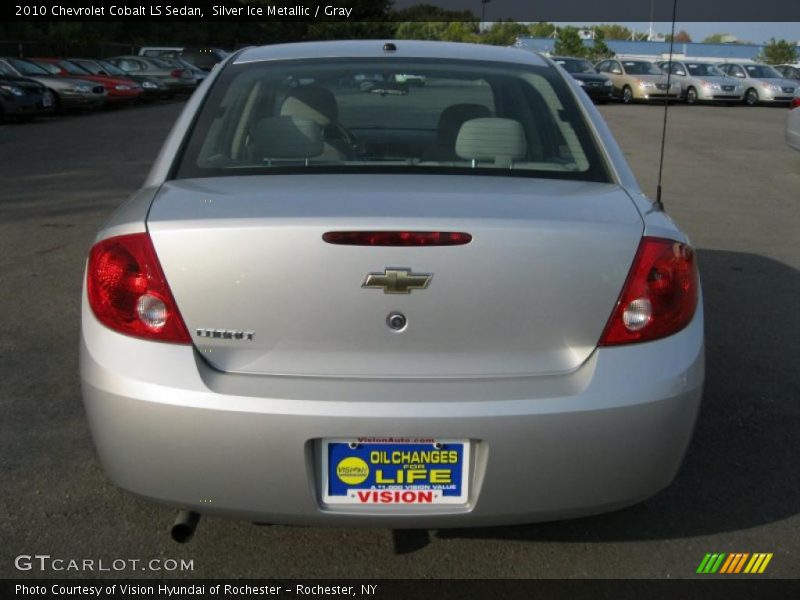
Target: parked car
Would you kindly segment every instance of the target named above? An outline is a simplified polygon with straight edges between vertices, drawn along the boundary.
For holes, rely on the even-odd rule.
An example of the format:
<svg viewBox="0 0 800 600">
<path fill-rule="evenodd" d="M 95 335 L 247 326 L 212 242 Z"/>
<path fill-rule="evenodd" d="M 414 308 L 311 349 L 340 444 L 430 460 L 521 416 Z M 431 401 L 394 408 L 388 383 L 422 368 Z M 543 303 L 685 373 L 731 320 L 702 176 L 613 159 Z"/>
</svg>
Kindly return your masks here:
<svg viewBox="0 0 800 600">
<path fill-rule="evenodd" d="M 799 89 L 790 106 L 790 112 L 787 117 L 786 134 L 786 140 L 790 147 L 794 148 L 795 150 L 800 151 L 800 91 Z"/>
<path fill-rule="evenodd" d="M 156 58 L 181 58 L 204 71 L 210 71 L 214 66 L 228 55 L 228 52 L 218 48 L 208 47 L 141 47 L 138 53 L 141 56 Z"/>
<path fill-rule="evenodd" d="M 692 434 L 704 385 L 703 312 L 695 255 L 686 236 L 645 197 L 601 117 L 564 71 L 535 53 L 493 46 L 399 40 L 322 42 L 273 45 L 239 51 L 213 72 L 174 126 L 143 188 L 101 229 L 89 254 L 83 298 L 80 361 L 83 397 L 97 450 L 111 480 L 138 495 L 183 509 L 173 535 L 185 541 L 203 511 L 263 523 L 435 528 L 527 522 L 600 512 L 635 503 L 667 486 L 677 472 Z M 387 75 L 412 72 L 426 77 L 426 94 L 354 94 L 350 80 L 376 62 Z M 450 157 L 421 159 L 443 126 L 455 128 Z M 294 88 L 286 81 L 314 81 Z"/>
<path fill-rule="evenodd" d="M 798 86 L 797 82 L 786 79 L 771 66 L 753 63 L 723 63 L 716 66 L 727 75 L 740 79 L 745 90 L 744 97 L 744 103 L 750 106 L 754 106 L 760 103 L 790 103 Z"/>
<path fill-rule="evenodd" d="M 606 75 L 612 80 L 614 95 L 619 98 L 625 103 L 629 103 L 639 100 L 645 101 L 654 100 L 671 100 L 679 98 L 681 91 L 681 83 L 673 79 L 669 83 L 666 75 L 653 63 L 643 60 L 632 60 L 610 59 L 599 62 L 596 66 L 597 71 Z"/>
<path fill-rule="evenodd" d="M 800 82 L 800 68 L 796 66 L 790 65 L 779 65 L 774 67 L 777 72 L 785 79 L 790 80 L 797 82 Z"/>
<path fill-rule="evenodd" d="M 107 75 L 94 74 L 78 65 L 62 58 L 31 58 L 30 60 L 47 70 L 52 74 L 64 77 L 77 77 L 103 85 L 106 91 L 108 104 L 129 104 L 139 99 L 142 93 L 141 87 L 135 82 L 127 78 L 112 77 Z"/>
<path fill-rule="evenodd" d="M 192 64 L 206 71 L 210 71 L 213 67 L 225 58 L 229 54 L 224 50 L 219 48 L 209 47 L 185 47 L 180 53 L 180 57 Z"/>
<path fill-rule="evenodd" d="M 599 103 L 605 103 L 612 99 L 613 95 L 613 83 L 608 77 L 599 73 L 589 61 L 581 58 L 553 56 L 551 59 L 565 69 L 577 82 L 592 99 Z"/>
<path fill-rule="evenodd" d="M 141 47 L 138 52 L 139 56 L 154 58 L 158 58 L 165 55 L 174 56 L 179 55 L 183 48 L 184 47 L 166 46 L 150 46 L 146 47 Z"/>
<path fill-rule="evenodd" d="M 656 64 L 665 72 L 671 71 L 672 75 L 681 85 L 681 96 L 689 104 L 704 102 L 740 103 L 743 99 L 744 89 L 738 80 L 723 73 L 712 63 L 693 61 L 663 61 Z"/>
<path fill-rule="evenodd" d="M 197 84 L 203 81 L 208 76 L 208 72 L 190 63 L 179 56 L 163 56 L 158 59 L 177 68 L 189 69 L 194 77 Z"/>
<path fill-rule="evenodd" d="M 53 74 L 36 64 L 27 60 L 13 57 L 0 57 L 0 71 L 13 76 L 30 78 L 43 85 L 51 92 L 55 109 L 92 108 L 102 107 L 106 102 L 106 91 L 103 85 L 85 79 L 61 77 Z"/>
<path fill-rule="evenodd" d="M 0 123 L 10 117 L 25 120 L 52 112 L 53 108 L 53 97 L 50 91 L 43 85 L 33 80 L 6 73 L 3 69 L 4 65 L 0 61 Z"/>
<path fill-rule="evenodd" d="M 91 73 L 98 75 L 105 75 L 111 77 L 120 77 L 132 80 L 138 84 L 142 91 L 140 100 L 147 101 L 162 99 L 166 98 L 173 93 L 167 86 L 157 79 L 132 73 L 127 73 L 108 61 L 98 59 L 70 58 L 70 62 L 74 63 Z"/>
<path fill-rule="evenodd" d="M 158 80 L 168 88 L 173 96 L 182 93 L 190 93 L 195 89 L 197 82 L 189 69 L 174 66 L 157 58 L 134 56 L 117 56 L 106 60 L 127 73 L 141 75 Z"/>
</svg>

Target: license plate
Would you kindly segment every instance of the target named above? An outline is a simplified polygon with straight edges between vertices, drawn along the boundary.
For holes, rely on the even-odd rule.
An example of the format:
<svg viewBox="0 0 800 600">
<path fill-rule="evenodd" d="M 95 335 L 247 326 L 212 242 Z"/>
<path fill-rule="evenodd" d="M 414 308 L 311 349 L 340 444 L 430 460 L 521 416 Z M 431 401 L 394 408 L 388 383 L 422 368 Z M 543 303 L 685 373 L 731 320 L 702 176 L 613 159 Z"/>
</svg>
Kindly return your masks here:
<svg viewBox="0 0 800 600">
<path fill-rule="evenodd" d="M 465 504 L 467 500 L 469 464 L 469 444 L 467 440 L 438 439 L 421 442 L 399 438 L 360 438 L 356 439 L 323 439 L 323 500 L 326 504 L 369 505 L 416 505 Z"/>
</svg>

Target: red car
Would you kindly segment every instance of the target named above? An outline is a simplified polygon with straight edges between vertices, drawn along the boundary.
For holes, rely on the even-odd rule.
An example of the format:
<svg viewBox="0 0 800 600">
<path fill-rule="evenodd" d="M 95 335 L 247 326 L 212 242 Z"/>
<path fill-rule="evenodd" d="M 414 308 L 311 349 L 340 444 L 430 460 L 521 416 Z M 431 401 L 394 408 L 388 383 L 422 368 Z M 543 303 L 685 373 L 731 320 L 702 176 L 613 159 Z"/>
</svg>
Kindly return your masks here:
<svg viewBox="0 0 800 600">
<path fill-rule="evenodd" d="M 140 98 L 143 92 L 142 88 L 138 83 L 128 79 L 104 75 L 95 75 L 68 60 L 59 58 L 31 58 L 29 59 L 55 75 L 70 77 L 77 77 L 102 84 L 107 89 L 107 103 L 123 103 L 132 102 Z"/>
</svg>

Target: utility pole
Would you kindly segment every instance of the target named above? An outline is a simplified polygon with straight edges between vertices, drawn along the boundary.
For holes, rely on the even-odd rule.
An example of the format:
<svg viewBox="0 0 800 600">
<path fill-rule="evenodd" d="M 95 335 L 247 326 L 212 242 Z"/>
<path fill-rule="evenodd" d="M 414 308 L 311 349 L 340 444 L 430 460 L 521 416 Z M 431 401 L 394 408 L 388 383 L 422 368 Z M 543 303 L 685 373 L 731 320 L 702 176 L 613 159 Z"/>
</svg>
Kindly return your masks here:
<svg viewBox="0 0 800 600">
<path fill-rule="evenodd" d="M 490 3 L 492 1 L 490 0 L 481 0 L 481 6 L 482 4 L 481 13 L 481 23 L 485 23 L 485 17 L 486 5 Z"/>
</svg>

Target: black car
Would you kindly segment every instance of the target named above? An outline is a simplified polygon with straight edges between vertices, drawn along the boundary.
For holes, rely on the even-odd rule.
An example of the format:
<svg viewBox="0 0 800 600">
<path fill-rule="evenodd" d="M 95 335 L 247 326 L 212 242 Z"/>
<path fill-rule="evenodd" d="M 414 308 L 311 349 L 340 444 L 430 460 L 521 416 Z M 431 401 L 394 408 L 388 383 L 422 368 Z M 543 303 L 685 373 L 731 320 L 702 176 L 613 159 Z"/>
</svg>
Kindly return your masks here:
<svg viewBox="0 0 800 600">
<path fill-rule="evenodd" d="M 29 79 L 7 74 L 0 71 L 0 122 L 9 117 L 28 119 L 38 115 L 47 114 L 53 111 L 53 96 L 44 85 Z"/>
<path fill-rule="evenodd" d="M 592 64 L 583 58 L 554 56 L 550 59 L 567 71 L 593 100 L 599 103 L 605 103 L 612 99 L 613 85 L 610 79 L 604 75 L 597 72 Z"/>
</svg>

